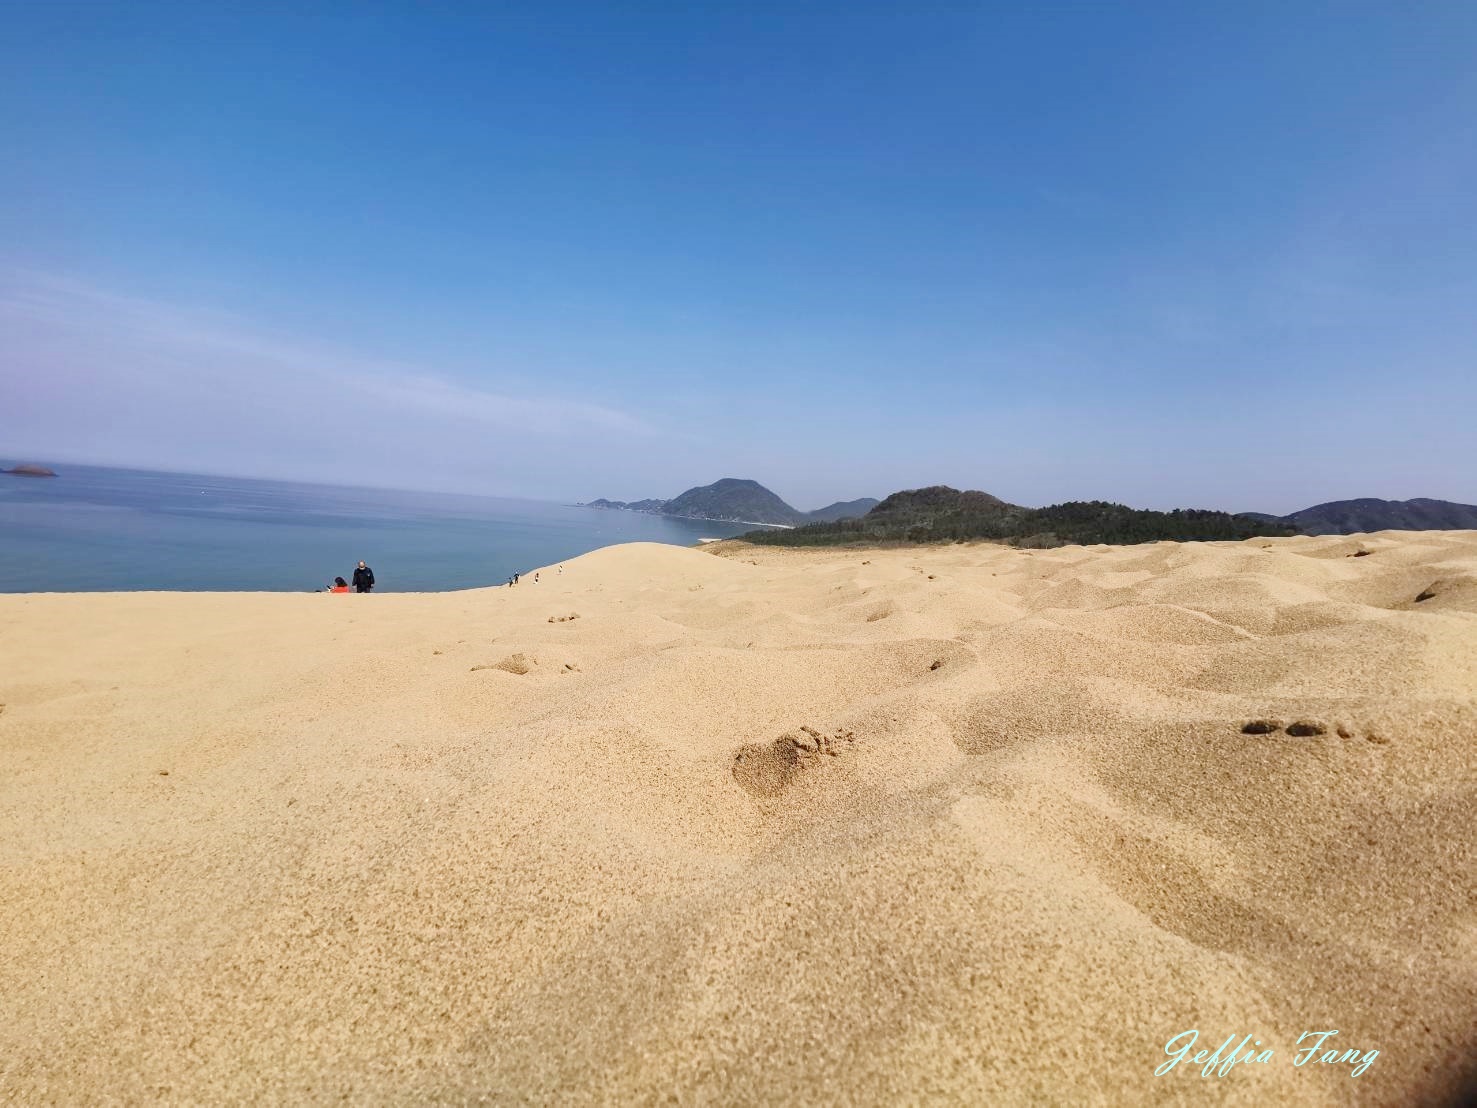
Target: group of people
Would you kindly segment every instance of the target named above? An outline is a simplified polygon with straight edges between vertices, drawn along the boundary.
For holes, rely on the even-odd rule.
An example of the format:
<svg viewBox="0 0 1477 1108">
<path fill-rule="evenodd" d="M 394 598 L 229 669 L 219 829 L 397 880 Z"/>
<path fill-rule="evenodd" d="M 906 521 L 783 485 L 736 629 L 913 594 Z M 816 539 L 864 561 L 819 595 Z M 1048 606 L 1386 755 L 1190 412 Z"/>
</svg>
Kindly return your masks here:
<svg viewBox="0 0 1477 1108">
<path fill-rule="evenodd" d="M 507 585 L 510 587 L 517 585 L 521 578 L 521 573 L 515 572 L 508 578 Z M 538 571 L 535 571 L 533 578 L 534 583 L 539 583 L 540 575 Z M 557 567 L 557 572 L 561 575 L 563 569 L 562 564 Z"/>
<path fill-rule="evenodd" d="M 375 578 L 372 570 L 361 559 L 352 574 L 353 591 L 360 593 L 369 593 L 375 585 Z M 333 584 L 328 587 L 327 591 L 334 593 L 347 593 L 351 591 L 349 583 L 341 576 L 335 578 Z"/>
<path fill-rule="evenodd" d="M 352 591 L 360 593 L 369 593 L 376 583 L 373 571 L 361 559 L 352 574 Z M 326 588 L 330 593 L 347 593 L 351 591 L 351 585 L 342 577 L 335 577 L 334 582 Z M 507 585 L 511 587 L 519 583 L 522 574 L 516 572 L 508 578 Z M 539 571 L 535 571 L 533 578 L 534 583 L 538 583 L 540 579 Z M 557 573 L 562 574 L 563 569 L 562 564 L 557 567 Z"/>
</svg>

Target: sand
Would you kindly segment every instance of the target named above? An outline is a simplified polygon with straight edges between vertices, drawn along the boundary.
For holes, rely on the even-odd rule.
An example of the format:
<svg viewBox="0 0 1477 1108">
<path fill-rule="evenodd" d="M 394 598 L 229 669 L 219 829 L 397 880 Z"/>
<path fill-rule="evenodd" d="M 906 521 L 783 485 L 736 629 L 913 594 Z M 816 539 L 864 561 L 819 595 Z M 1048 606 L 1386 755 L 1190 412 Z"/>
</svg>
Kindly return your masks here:
<svg viewBox="0 0 1477 1108">
<path fill-rule="evenodd" d="M 1021 551 L 990 545 L 807 553 L 722 543 L 696 550 L 641 544 L 604 549 L 511 587 L 432 595 L 117 594 L 0 596 L 0 1097 L 24 1103 L 282 1101 L 1402 1104 L 1451 1092 L 1477 1018 L 1477 698 L 1477 531 Z M 1191 1061 L 1157 1077 L 1170 1038 L 1192 1028 L 1208 1047 L 1248 1034 L 1274 1057 L 1207 1078 Z M 1330 1046 L 1380 1053 L 1357 1078 L 1350 1063 L 1292 1065 L 1301 1033 L 1337 1029 Z M 1242 734 L 1255 719 L 1322 725 L 1323 735 Z"/>
</svg>

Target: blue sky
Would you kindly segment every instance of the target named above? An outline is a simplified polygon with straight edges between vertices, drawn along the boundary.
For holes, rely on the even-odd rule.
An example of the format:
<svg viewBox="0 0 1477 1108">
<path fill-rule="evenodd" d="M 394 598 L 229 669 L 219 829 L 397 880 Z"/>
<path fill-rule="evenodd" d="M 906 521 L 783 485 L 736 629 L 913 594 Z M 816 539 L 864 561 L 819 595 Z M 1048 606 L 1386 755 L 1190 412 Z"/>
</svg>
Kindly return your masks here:
<svg viewBox="0 0 1477 1108">
<path fill-rule="evenodd" d="M 755 477 L 800 507 L 936 482 L 983 489 L 1023 504 L 1101 497 L 1142 505 L 1283 511 L 1347 496 L 1477 498 L 1477 4 L 737 4 L 282 5 L 3 3 L 0 67 L 0 455 L 552 498 L 667 496 L 722 476 Z"/>
</svg>

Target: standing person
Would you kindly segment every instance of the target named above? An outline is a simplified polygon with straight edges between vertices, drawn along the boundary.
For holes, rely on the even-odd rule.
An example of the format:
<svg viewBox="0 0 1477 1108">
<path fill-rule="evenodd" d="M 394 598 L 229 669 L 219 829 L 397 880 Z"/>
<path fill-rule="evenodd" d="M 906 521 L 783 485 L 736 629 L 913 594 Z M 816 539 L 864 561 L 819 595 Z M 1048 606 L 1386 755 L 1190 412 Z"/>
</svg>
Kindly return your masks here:
<svg viewBox="0 0 1477 1108">
<path fill-rule="evenodd" d="M 361 560 L 354 571 L 353 576 L 353 585 L 356 592 L 361 593 L 367 593 L 371 591 L 375 583 L 374 575 L 371 569 Z"/>
<path fill-rule="evenodd" d="M 534 577 L 535 583 L 539 583 L 539 574 L 536 570 Z"/>
<path fill-rule="evenodd" d="M 515 586 L 518 583 L 520 574 L 516 571 L 513 575 L 513 582 Z"/>
</svg>

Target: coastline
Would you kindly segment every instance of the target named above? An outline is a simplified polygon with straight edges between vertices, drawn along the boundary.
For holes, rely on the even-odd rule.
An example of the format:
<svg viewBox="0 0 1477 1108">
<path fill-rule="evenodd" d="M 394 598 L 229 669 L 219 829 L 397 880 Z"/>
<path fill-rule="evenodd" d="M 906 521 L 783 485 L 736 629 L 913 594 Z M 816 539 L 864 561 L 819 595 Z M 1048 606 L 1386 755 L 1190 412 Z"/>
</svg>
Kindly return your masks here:
<svg viewBox="0 0 1477 1108">
<path fill-rule="evenodd" d="M 579 503 L 572 506 L 599 511 L 617 511 L 640 515 L 656 516 L 660 518 L 698 522 L 704 522 L 778 529 L 794 529 L 797 525 L 790 524 L 770 523 L 737 519 L 726 519 L 714 517 L 677 515 L 669 513 L 648 511 L 621 507 L 617 508 L 601 505 Z"/>
<path fill-rule="evenodd" d="M 0 595 L 44 591 L 172 590 L 255 590 L 303 593 L 319 590 L 363 559 L 376 570 L 380 592 L 452 590 L 500 584 L 512 575 L 622 541 L 661 541 L 687 546 L 703 535 L 738 534 L 750 528 L 635 514 L 601 516 L 559 503 L 458 494 L 452 495 L 74 466 L 61 479 L 5 481 L 0 500 L 0 530 L 6 557 L 0 561 Z"/>
</svg>

